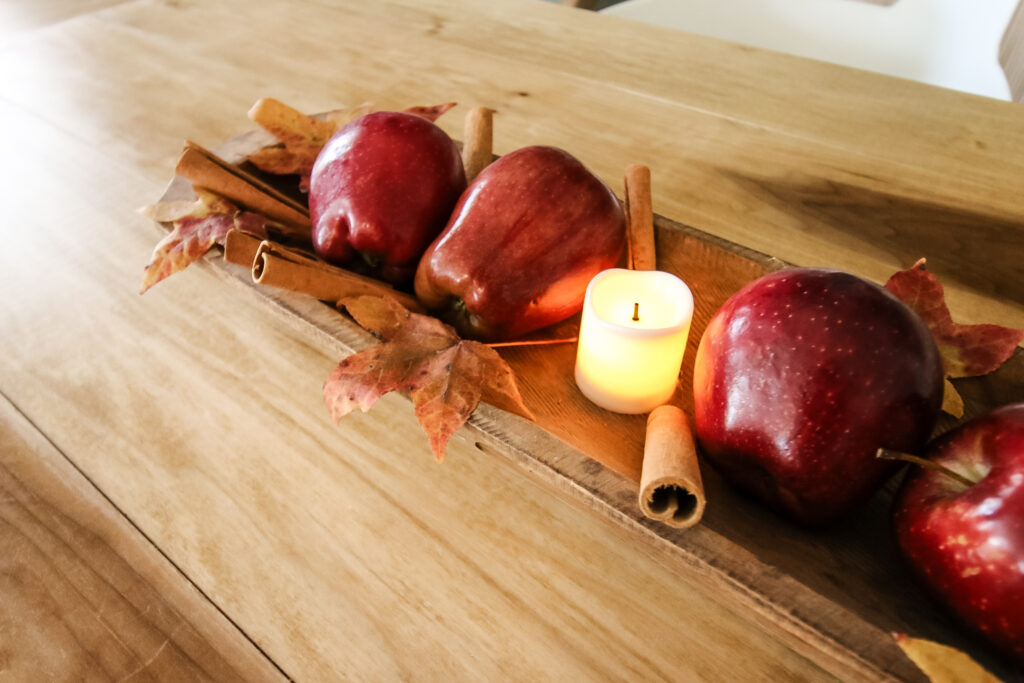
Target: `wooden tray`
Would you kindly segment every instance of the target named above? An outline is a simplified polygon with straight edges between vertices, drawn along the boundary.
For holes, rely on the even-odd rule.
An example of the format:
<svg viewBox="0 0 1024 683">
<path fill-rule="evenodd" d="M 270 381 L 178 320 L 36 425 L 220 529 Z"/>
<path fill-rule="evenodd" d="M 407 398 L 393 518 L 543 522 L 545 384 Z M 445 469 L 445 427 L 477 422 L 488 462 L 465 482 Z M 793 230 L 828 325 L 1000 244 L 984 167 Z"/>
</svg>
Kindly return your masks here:
<svg viewBox="0 0 1024 683">
<path fill-rule="evenodd" d="M 573 380 L 575 344 L 500 350 L 517 374 L 524 399 L 537 418 L 535 424 L 482 404 L 471 417 L 465 430 L 481 452 L 510 461 L 559 494 L 617 523 L 628 535 L 628 542 L 638 543 L 745 617 L 762 625 L 797 651 L 843 680 L 926 680 L 897 647 L 890 633 L 903 632 L 945 643 L 968 652 L 1002 678 L 1009 678 L 1013 666 L 956 622 L 918 586 L 901 561 L 891 533 L 888 512 L 895 481 L 849 519 L 820 532 L 798 528 L 733 490 L 708 466 L 703 467 L 708 504 L 702 525 L 680 532 L 642 517 L 636 504 L 646 416 L 622 416 L 598 408 L 581 396 Z M 787 264 L 656 215 L 655 222 L 659 268 L 677 275 L 689 284 L 695 296 L 695 311 L 676 403 L 692 415 L 692 370 L 696 349 L 708 320 L 728 297 L 748 282 Z M 339 359 L 374 342 L 371 336 L 326 304 L 301 295 L 252 284 L 248 271 L 208 256 L 216 271 L 253 291 L 285 320 L 335 350 Z M 1024 396 L 1024 354 L 1020 349 L 996 374 L 956 382 L 966 402 L 969 417 Z M 240 162 L 246 154 L 272 141 L 260 130 L 223 143 L 215 152 L 230 162 Z M 181 199 L 192 192 L 188 181 L 176 177 L 163 199 Z M 947 417 L 937 429 L 943 432 L 955 423 Z M 423 457 L 430 457 L 425 439 Z"/>
</svg>

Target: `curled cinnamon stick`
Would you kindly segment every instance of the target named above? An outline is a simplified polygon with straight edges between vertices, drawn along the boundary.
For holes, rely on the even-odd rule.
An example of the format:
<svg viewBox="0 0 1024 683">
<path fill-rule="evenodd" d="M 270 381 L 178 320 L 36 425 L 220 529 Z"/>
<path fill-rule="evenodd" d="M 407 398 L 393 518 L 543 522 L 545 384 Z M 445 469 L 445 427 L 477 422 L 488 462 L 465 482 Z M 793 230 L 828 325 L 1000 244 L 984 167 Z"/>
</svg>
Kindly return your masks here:
<svg viewBox="0 0 1024 683">
<path fill-rule="evenodd" d="M 259 244 L 251 265 L 253 282 L 307 294 L 321 300 L 336 302 L 348 297 L 363 295 L 392 297 L 412 312 L 424 312 L 422 305 L 413 297 L 372 279 L 330 265 L 300 252 L 292 250 L 265 239 Z"/>
<path fill-rule="evenodd" d="M 255 176 L 225 161 L 211 152 L 192 142 L 187 142 L 175 170 L 177 174 L 190 180 L 195 184 L 206 188 L 233 201 L 246 208 L 263 214 L 269 218 L 278 222 L 295 234 L 308 236 L 311 230 L 308 210 L 300 203 L 277 190 Z"/>
<path fill-rule="evenodd" d="M 627 234 L 629 267 L 635 270 L 656 270 L 655 240 L 653 222 L 653 210 L 651 192 L 651 177 L 649 168 L 642 165 L 634 164 L 627 167 L 625 178 Z"/>
<path fill-rule="evenodd" d="M 467 182 L 471 182 L 493 159 L 493 110 L 485 107 L 477 107 L 470 110 L 465 117 L 464 128 L 464 138 L 462 156 Z"/>
<path fill-rule="evenodd" d="M 681 409 L 672 405 L 662 405 L 651 412 L 648 419 L 639 497 L 640 507 L 645 516 L 676 528 L 688 528 L 698 523 L 702 517 L 706 502 L 694 441 L 686 415 Z"/>
<path fill-rule="evenodd" d="M 224 244 L 224 260 L 230 263 L 251 268 L 262 240 L 263 239 L 238 229 L 234 229 L 227 232 Z"/>
</svg>

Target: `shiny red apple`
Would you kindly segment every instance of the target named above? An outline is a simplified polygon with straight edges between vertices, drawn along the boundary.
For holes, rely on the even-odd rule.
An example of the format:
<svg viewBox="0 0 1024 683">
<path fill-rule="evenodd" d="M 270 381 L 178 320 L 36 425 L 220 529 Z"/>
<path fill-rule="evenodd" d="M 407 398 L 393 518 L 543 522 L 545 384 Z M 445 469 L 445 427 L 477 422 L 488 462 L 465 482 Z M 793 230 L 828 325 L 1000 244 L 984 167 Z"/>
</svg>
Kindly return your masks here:
<svg viewBox="0 0 1024 683">
<path fill-rule="evenodd" d="M 409 113 L 376 112 L 358 118 L 341 128 L 322 149 L 312 170 L 309 195 L 314 250 L 323 258 L 333 263 L 348 265 L 360 259 L 370 266 L 370 273 L 391 282 L 410 281 L 422 252 L 443 228 L 452 209 L 467 184 L 458 148 L 445 132 L 427 119 Z"/>
<path fill-rule="evenodd" d="M 942 364 L 933 337 L 919 317 L 884 288 L 848 273 L 828 269 L 793 268 L 766 275 L 734 294 L 712 318 L 700 342 L 694 369 L 695 430 L 705 457 L 731 481 L 801 523 L 812 525 L 830 522 L 870 496 L 894 470 L 895 464 L 874 458 L 879 447 L 915 453 L 924 446 L 938 418 L 943 386 Z"/>
<path fill-rule="evenodd" d="M 972 420 L 936 439 L 924 453 L 928 459 L 974 482 L 971 486 L 935 469 L 913 467 L 894 500 L 894 524 L 899 545 L 923 582 L 958 614 L 1003 649 L 1024 663 L 1024 403 L 1015 403 Z"/>
<path fill-rule="evenodd" d="M 625 243 L 625 224 L 621 206 L 612 191 L 573 156 L 554 147 L 534 146 L 512 151 L 484 169 L 462 195 L 444 232 L 428 248 L 421 261 L 415 277 L 415 292 L 422 302 L 453 324 L 465 336 L 492 341 L 515 338 L 569 317 L 581 309 L 587 284 L 598 272 L 616 265 Z"/>
</svg>

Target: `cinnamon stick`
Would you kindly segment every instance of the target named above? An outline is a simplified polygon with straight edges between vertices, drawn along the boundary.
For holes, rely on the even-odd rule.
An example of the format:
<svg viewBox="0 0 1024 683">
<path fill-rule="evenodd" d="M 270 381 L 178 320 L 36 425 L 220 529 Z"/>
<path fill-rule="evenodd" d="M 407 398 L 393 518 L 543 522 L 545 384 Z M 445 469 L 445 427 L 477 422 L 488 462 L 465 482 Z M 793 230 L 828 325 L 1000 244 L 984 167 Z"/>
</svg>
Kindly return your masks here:
<svg viewBox="0 0 1024 683">
<path fill-rule="evenodd" d="M 230 263 L 251 268 L 263 239 L 241 230 L 234 229 L 227 232 L 224 244 L 224 260 Z"/>
<path fill-rule="evenodd" d="M 282 224 L 290 232 L 308 237 L 311 229 L 308 209 L 300 203 L 277 190 L 260 179 L 225 161 L 211 152 L 192 142 L 187 142 L 175 168 L 176 173 L 192 181 L 194 185 L 202 186 L 233 201 L 246 208 L 260 213 Z"/>
<path fill-rule="evenodd" d="M 425 309 L 414 297 L 375 280 L 330 265 L 300 252 L 292 250 L 265 239 L 259 244 L 251 264 L 254 282 L 310 295 L 318 299 L 335 302 L 351 296 L 367 295 L 392 297 L 411 311 L 422 313 Z"/>
<path fill-rule="evenodd" d="M 674 405 L 662 405 L 651 412 L 648 419 L 639 497 L 639 505 L 645 516 L 676 528 L 688 528 L 698 523 L 702 517 L 706 502 L 694 441 L 686 414 Z"/>
<path fill-rule="evenodd" d="M 467 182 L 471 182 L 493 159 L 493 110 L 485 107 L 477 107 L 470 110 L 465 117 L 462 156 Z"/>
<path fill-rule="evenodd" d="M 651 177 L 649 167 L 634 164 L 627 167 L 625 178 L 627 234 L 629 267 L 635 270 L 656 270 L 655 240 L 653 222 L 653 212 L 651 192 Z"/>
</svg>

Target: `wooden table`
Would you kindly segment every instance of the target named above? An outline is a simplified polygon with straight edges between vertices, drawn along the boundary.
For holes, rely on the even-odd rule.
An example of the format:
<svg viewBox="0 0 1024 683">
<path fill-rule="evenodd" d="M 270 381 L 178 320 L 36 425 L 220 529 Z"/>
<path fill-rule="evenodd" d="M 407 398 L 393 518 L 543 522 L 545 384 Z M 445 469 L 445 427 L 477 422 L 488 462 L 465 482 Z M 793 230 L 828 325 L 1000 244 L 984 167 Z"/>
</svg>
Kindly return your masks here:
<svg viewBox="0 0 1024 683">
<path fill-rule="evenodd" d="M 273 96 L 309 112 L 370 100 L 388 109 L 451 100 L 496 108 L 496 152 L 538 142 L 567 147 L 615 186 L 630 161 L 651 166 L 657 213 L 795 263 L 831 265 L 879 280 L 926 254 L 959 320 L 1024 326 L 1024 116 L 1018 106 L 648 27 L 544 2 L 421 0 L 190 3 L 44 0 L 0 3 L 0 99 L 3 238 L 0 254 L 0 422 L 0 674 L 26 679 L 507 679 L 818 680 L 843 673 L 701 588 L 701 577 L 667 563 L 612 520 L 581 510 L 457 434 L 441 467 L 432 462 L 407 400 L 393 396 L 334 427 L 323 408 L 319 384 L 338 360 L 328 346 L 270 316 L 251 293 L 198 266 L 138 297 L 141 270 L 160 232 L 133 210 L 160 197 L 185 137 L 210 146 L 252 128 L 244 113 L 258 97 Z M 459 117 L 445 117 L 440 124 L 457 135 Z"/>
</svg>

